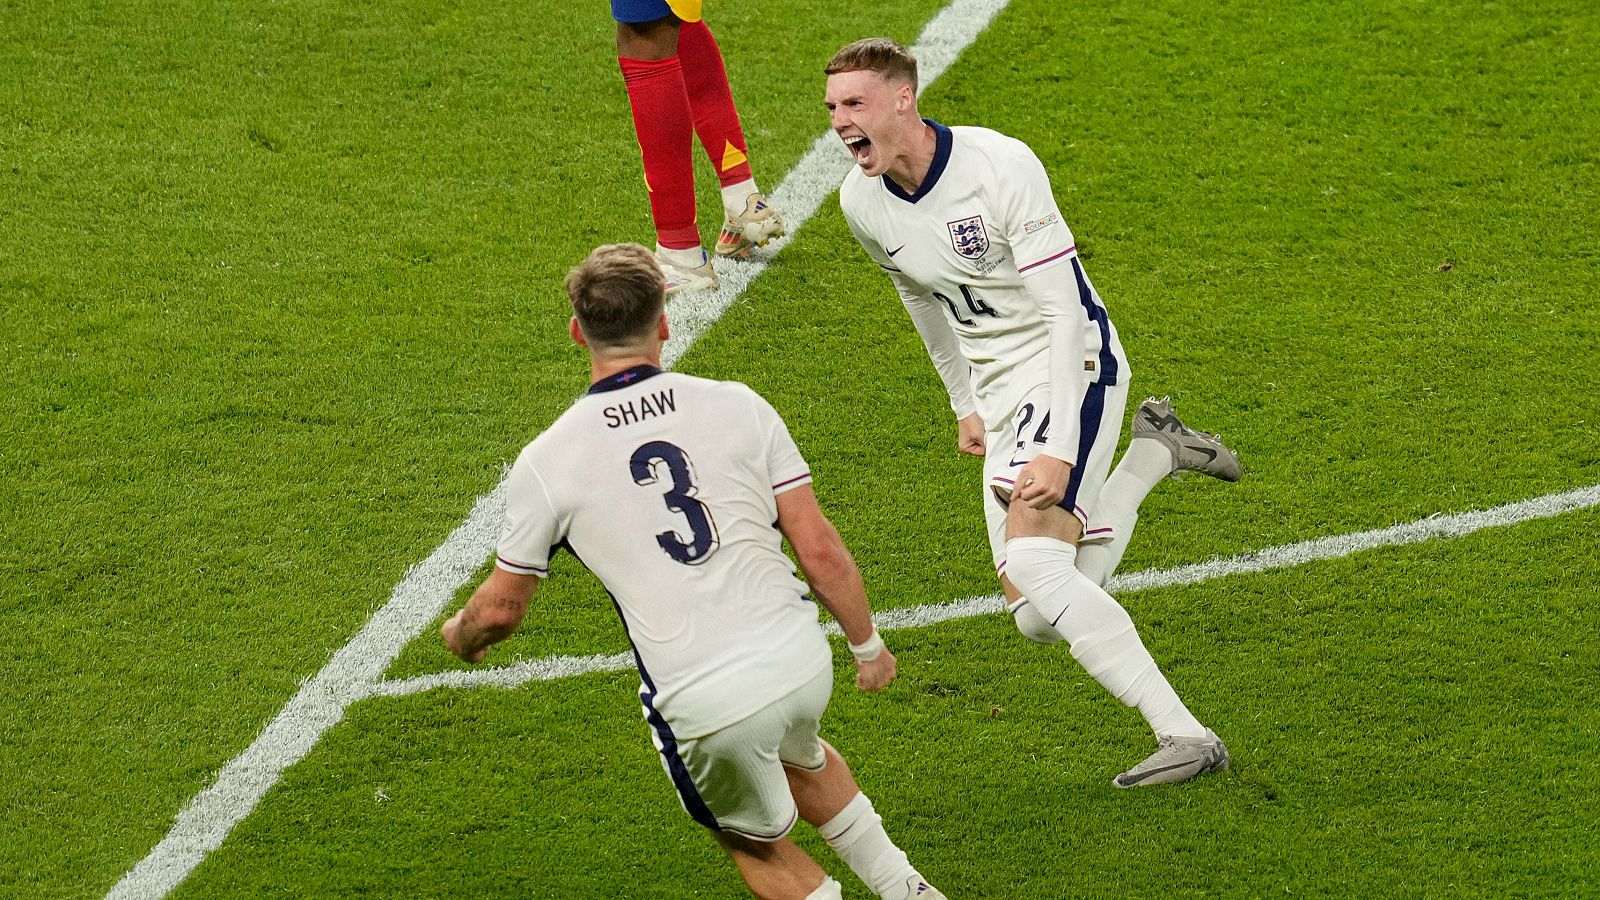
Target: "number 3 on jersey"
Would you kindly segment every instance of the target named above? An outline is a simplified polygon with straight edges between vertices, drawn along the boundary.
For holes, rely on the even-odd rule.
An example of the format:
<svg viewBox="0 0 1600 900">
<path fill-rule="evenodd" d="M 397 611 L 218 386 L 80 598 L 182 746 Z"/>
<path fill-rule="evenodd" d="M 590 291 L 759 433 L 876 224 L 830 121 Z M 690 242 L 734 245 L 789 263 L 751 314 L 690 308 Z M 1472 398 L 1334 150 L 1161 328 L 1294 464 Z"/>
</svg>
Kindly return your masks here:
<svg viewBox="0 0 1600 900">
<path fill-rule="evenodd" d="M 668 509 L 684 516 L 690 528 L 690 539 L 687 543 L 676 531 L 663 531 L 656 535 L 658 545 L 675 561 L 688 565 L 698 565 L 710 557 L 720 545 L 718 533 L 708 507 L 696 498 L 697 487 L 694 481 L 694 471 L 689 459 L 681 448 L 666 441 L 650 441 L 636 449 L 629 460 L 633 480 L 642 487 L 660 482 L 657 465 L 664 463 L 672 483 L 662 497 Z"/>
</svg>

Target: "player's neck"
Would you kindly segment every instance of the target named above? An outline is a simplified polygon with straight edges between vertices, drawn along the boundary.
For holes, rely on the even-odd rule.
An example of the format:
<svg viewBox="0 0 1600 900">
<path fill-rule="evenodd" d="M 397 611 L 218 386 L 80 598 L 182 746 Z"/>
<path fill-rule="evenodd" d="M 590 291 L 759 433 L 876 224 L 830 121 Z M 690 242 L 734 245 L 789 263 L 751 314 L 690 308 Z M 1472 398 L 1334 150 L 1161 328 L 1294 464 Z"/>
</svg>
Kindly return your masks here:
<svg viewBox="0 0 1600 900">
<path fill-rule="evenodd" d="M 619 373 L 644 365 L 660 368 L 661 347 L 657 345 L 653 350 L 630 353 L 625 351 L 615 355 L 610 354 L 604 355 L 591 353 L 591 384 L 596 383 Z"/>
<path fill-rule="evenodd" d="M 885 174 L 908 194 L 915 194 L 929 173 L 937 150 L 937 132 L 918 117 L 917 125 L 903 145 L 905 150 Z"/>
</svg>

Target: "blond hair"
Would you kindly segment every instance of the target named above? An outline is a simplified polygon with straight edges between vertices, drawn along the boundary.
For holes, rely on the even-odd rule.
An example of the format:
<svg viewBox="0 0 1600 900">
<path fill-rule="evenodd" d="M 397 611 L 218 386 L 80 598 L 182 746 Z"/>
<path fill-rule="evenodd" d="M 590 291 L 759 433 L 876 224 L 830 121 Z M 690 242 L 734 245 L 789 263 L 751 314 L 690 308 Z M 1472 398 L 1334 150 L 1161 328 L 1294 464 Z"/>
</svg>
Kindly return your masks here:
<svg viewBox="0 0 1600 900">
<path fill-rule="evenodd" d="M 874 71 L 888 81 L 900 80 L 909 83 L 915 93 L 918 86 L 917 59 L 898 43 L 888 38 L 865 38 L 854 42 L 839 50 L 824 68 L 827 75 L 853 71 Z"/>
<path fill-rule="evenodd" d="M 627 345 L 647 336 L 657 323 L 664 307 L 666 281 L 653 253 L 638 243 L 600 245 L 583 262 L 567 274 L 565 287 L 585 339 L 592 345 L 607 346 Z"/>
</svg>

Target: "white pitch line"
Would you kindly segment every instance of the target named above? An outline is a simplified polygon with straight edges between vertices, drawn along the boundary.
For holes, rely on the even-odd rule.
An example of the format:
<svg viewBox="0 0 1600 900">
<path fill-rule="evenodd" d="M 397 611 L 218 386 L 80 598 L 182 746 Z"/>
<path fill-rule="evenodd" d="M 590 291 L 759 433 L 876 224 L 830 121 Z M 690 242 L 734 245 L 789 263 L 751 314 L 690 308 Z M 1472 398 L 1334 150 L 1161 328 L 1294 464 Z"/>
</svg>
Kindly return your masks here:
<svg viewBox="0 0 1600 900">
<path fill-rule="evenodd" d="M 1437 538 L 1459 537 L 1487 528 L 1510 525 L 1600 505 L 1600 484 L 1478 511 L 1437 516 L 1385 528 L 1323 538 L 1269 548 L 1235 557 L 1167 569 L 1152 569 L 1111 578 L 1106 589 L 1119 595 L 1155 588 L 1195 584 L 1226 576 L 1253 573 L 1343 557 L 1369 550 L 1418 543 Z M 373 689 L 373 696 L 400 697 L 437 688 L 464 688 L 484 686 L 514 688 L 527 683 L 633 668 L 631 653 L 575 657 L 553 656 L 485 670 L 456 670 L 382 682 Z M 921 627 L 1003 610 L 1000 594 L 941 603 L 876 611 L 873 618 L 881 631 Z M 841 634 L 836 623 L 826 626 L 831 635 Z"/>
<path fill-rule="evenodd" d="M 1195 583 L 1228 575 L 1250 573 L 1299 565 L 1311 561 L 1339 558 L 1376 547 L 1409 545 L 1437 538 L 1460 537 L 1485 528 L 1514 524 L 1600 506 L 1600 484 L 1476 511 L 1446 515 L 1436 515 L 1416 521 L 1368 531 L 1334 536 L 1266 549 L 1236 557 L 1162 570 L 1150 570 L 1112 578 L 1107 587 L 1109 591 L 1126 593 L 1150 588 Z"/>
<path fill-rule="evenodd" d="M 286 769 L 305 757 L 352 703 L 372 695 L 391 660 L 432 621 L 493 550 L 504 507 L 504 483 L 477 500 L 466 521 L 428 558 L 408 572 L 387 603 L 317 675 L 309 679 L 249 747 L 220 770 L 216 783 L 197 794 L 180 812 L 168 834 L 107 893 L 108 900 L 155 900 L 177 887 L 256 805 Z M 768 256 L 779 253 L 837 187 L 850 162 L 832 133 L 826 131 L 771 195 L 774 206 L 784 211 L 791 235 L 769 244 Z M 953 0 L 928 23 L 911 52 L 919 57 L 923 86 L 933 83 L 1010 0 Z M 759 258 L 746 265 L 729 264 L 719 268 L 720 290 L 699 297 L 675 300 L 667 309 L 674 335 L 663 351 L 663 366 L 670 369 L 767 266 Z"/>
<path fill-rule="evenodd" d="M 341 720 L 350 704 L 366 696 L 401 649 L 437 616 L 443 602 L 473 575 L 484 556 L 479 549 L 493 543 L 504 495 L 503 485 L 478 500 L 470 516 L 425 561 L 407 572 L 389 600 L 316 676 L 304 681 L 296 694 L 249 747 L 221 770 L 215 783 L 196 795 L 177 817 L 173 827 L 149 855 L 123 876 L 107 895 L 112 898 L 157 898 L 173 890 L 250 813 L 284 770 L 307 755 L 326 731 Z"/>
</svg>

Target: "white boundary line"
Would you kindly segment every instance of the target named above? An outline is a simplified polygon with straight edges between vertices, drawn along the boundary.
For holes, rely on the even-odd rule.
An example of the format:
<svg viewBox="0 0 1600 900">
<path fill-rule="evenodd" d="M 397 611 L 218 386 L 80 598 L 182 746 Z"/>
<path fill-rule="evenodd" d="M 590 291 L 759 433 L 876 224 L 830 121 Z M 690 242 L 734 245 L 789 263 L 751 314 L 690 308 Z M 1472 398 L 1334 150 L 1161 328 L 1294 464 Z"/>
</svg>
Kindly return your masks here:
<svg viewBox="0 0 1600 900">
<path fill-rule="evenodd" d="M 197 794 L 177 817 L 169 833 L 108 892 L 107 898 L 161 898 L 181 883 L 256 805 L 286 769 L 306 756 L 329 728 L 338 723 L 351 703 L 374 694 L 383 673 L 398 653 L 432 621 L 493 550 L 504 505 L 504 482 L 478 500 L 465 522 L 422 563 L 410 569 L 387 602 L 317 675 L 309 679 L 249 747 L 220 770 L 216 783 Z M 838 185 L 851 162 L 833 133 L 826 131 L 769 197 L 784 214 L 791 234 L 769 244 L 769 256 L 780 252 Z M 923 89 L 934 82 L 1010 0 L 953 0 L 927 24 L 912 51 L 918 58 Z M 668 304 L 673 336 L 663 350 L 663 366 L 670 369 L 764 269 L 767 261 L 760 259 L 719 268 L 720 289 Z"/>
<path fill-rule="evenodd" d="M 1408 545 L 1437 538 L 1458 537 L 1487 528 L 1514 524 L 1600 505 L 1600 484 L 1478 511 L 1432 517 L 1400 525 L 1269 548 L 1236 557 L 1168 569 L 1152 569 L 1111 578 L 1106 589 L 1120 596 L 1146 589 L 1195 584 L 1227 576 L 1295 566 L 1314 561 L 1339 558 L 1372 549 Z M 484 670 L 456 670 L 381 682 L 374 687 L 371 696 L 399 697 L 437 688 L 466 688 L 484 686 L 512 688 L 531 682 L 553 680 L 591 673 L 619 671 L 634 667 L 631 653 L 575 657 L 552 656 Z M 873 617 L 883 631 L 926 626 L 1002 610 L 1000 595 L 987 595 L 943 603 L 878 611 Z M 839 635 L 838 625 L 829 623 L 828 632 Z"/>
</svg>

